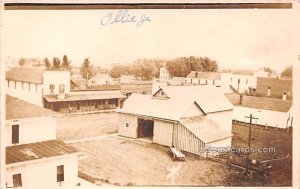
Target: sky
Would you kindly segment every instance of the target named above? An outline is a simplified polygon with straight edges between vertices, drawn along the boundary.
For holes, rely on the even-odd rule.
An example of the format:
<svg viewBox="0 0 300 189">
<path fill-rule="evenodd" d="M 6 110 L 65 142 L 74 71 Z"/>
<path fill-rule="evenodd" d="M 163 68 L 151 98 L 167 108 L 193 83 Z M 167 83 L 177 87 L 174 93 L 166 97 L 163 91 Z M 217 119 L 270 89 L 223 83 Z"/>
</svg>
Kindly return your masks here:
<svg viewBox="0 0 300 189">
<path fill-rule="evenodd" d="M 217 61 L 221 69 L 257 69 L 263 67 L 270 67 L 279 72 L 287 66 L 297 62 L 299 51 L 299 27 L 296 11 L 292 9 L 279 9 L 275 10 L 265 9 L 227 9 L 217 10 L 213 9 L 183 10 L 128 10 L 129 15 L 136 16 L 137 21 L 144 15 L 152 21 L 145 22 L 140 26 L 136 26 L 136 23 L 127 22 L 102 25 L 101 20 L 107 18 L 106 15 L 111 13 L 113 19 L 117 15 L 119 10 L 5 10 L 2 20 L 2 54 L 4 59 L 10 57 L 17 59 L 24 57 L 30 58 L 35 57 L 42 58 L 47 57 L 51 60 L 54 56 L 61 57 L 66 54 L 72 62 L 72 65 L 80 66 L 85 58 L 89 58 L 94 66 L 108 67 L 115 63 L 129 63 L 138 58 L 158 58 L 169 59 L 184 56 L 207 56 Z"/>
</svg>

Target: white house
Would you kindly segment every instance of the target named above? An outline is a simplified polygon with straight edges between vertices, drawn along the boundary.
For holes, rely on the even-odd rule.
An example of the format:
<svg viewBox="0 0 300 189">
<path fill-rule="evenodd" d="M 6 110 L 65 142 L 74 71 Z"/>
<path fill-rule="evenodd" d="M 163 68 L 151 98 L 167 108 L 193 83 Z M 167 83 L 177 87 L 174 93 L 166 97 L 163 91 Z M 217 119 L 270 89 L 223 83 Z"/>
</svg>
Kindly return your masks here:
<svg viewBox="0 0 300 189">
<path fill-rule="evenodd" d="M 21 188 L 26 189 L 51 188 L 75 188 L 78 182 L 78 152 L 72 147 L 67 145 L 61 141 L 56 140 L 56 113 L 7 95 L 6 100 L 6 114 L 5 133 L 4 133 L 6 140 L 6 188 Z"/>
<path fill-rule="evenodd" d="M 41 69 L 15 67 L 13 68 L 12 68 L 6 72 L 6 93 L 11 96 L 21 99 L 28 102 L 42 107 L 43 105 L 42 94 L 43 96 L 43 70 Z"/>
<path fill-rule="evenodd" d="M 205 149 L 209 146 L 222 147 L 227 147 L 231 145 L 232 111 L 233 107 L 218 88 L 210 86 L 167 86 L 161 88 L 155 93 L 151 95 L 132 94 L 124 103 L 123 108 L 119 110 L 119 128 L 118 132 L 121 136 L 133 138 L 148 137 L 155 143 L 167 146 L 173 146 L 184 151 L 196 154 L 202 157 L 206 157 L 206 153 Z"/>
<path fill-rule="evenodd" d="M 220 85 L 221 75 L 220 73 L 216 72 L 206 72 L 192 71 L 187 75 L 186 79 L 186 83 L 194 84 L 199 85 L 213 85 L 218 86 Z"/>
<path fill-rule="evenodd" d="M 163 67 L 161 67 L 160 70 L 160 76 L 159 81 L 164 82 L 165 82 L 171 79 L 171 77 L 168 71 L 165 66 Z"/>
</svg>

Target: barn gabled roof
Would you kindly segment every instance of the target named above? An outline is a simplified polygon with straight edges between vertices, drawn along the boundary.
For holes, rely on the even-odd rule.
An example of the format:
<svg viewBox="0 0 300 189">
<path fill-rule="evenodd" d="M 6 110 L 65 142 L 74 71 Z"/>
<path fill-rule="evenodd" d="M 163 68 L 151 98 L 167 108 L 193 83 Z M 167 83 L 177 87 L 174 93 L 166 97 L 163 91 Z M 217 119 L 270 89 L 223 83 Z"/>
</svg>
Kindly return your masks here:
<svg viewBox="0 0 300 189">
<path fill-rule="evenodd" d="M 195 105 L 199 107 L 199 115 L 222 111 L 232 110 L 233 108 L 232 104 L 228 101 L 222 92 L 220 92 L 220 89 L 213 86 L 167 86 L 162 88 L 158 90 L 163 90 L 168 97 L 167 99 L 161 99 L 155 98 L 151 95 L 132 94 L 128 99 L 124 101 L 123 107 L 119 112 L 148 116 L 178 121 L 182 118 L 190 107 Z"/>
</svg>

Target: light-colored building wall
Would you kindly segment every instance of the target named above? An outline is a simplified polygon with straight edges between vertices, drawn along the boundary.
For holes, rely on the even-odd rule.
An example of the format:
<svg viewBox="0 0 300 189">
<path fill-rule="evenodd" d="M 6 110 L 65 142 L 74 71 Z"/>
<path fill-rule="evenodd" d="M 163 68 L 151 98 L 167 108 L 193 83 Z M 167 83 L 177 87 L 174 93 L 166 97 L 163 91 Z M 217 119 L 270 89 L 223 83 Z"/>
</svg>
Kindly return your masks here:
<svg viewBox="0 0 300 189">
<path fill-rule="evenodd" d="M 18 189 L 42 189 L 40 188 L 47 189 L 61 188 L 70 189 L 75 188 L 78 182 L 78 158 L 76 153 L 74 154 L 68 155 L 51 158 L 47 158 L 39 160 L 34 160 L 31 162 L 12 164 L 8 164 L 6 170 L 6 174 L 7 188 L 11 188 L 13 185 L 13 174 L 21 174 L 22 182 L 22 187 L 18 187 Z M 61 166 L 59 165 L 64 165 L 64 181 L 60 182 L 57 182 L 57 166 Z"/>
<path fill-rule="evenodd" d="M 42 107 L 43 105 L 42 96 L 43 92 L 43 88 L 42 84 L 33 83 L 23 82 L 18 81 L 6 80 L 6 94 L 7 94 L 16 98 L 18 98 L 25 101 Z"/>
<path fill-rule="evenodd" d="M 192 78 L 186 78 L 186 83 L 188 83 L 198 85 L 213 85 L 220 86 L 221 84 L 221 80 L 212 80 L 208 79 Z"/>
<path fill-rule="evenodd" d="M 56 118 L 52 117 L 38 117 L 34 118 L 27 118 L 15 120 L 7 120 L 6 125 L 5 135 L 6 137 L 6 146 L 9 146 L 22 144 L 38 142 L 49 140 L 55 140 L 56 138 Z M 12 144 L 12 125 L 19 125 L 19 143 L 17 144 Z"/>
<path fill-rule="evenodd" d="M 68 71 L 45 71 L 43 75 L 43 95 L 47 95 L 51 94 L 50 85 L 54 85 L 53 93 L 56 95 L 59 94 L 59 87 L 60 85 L 64 85 L 64 92 L 65 94 L 69 94 L 70 92 L 70 72 Z"/>
<path fill-rule="evenodd" d="M 233 110 L 227 110 L 229 111 L 224 111 L 212 113 L 207 114 L 207 117 L 212 120 L 216 122 L 220 127 L 221 128 L 227 131 L 231 132 L 232 130 L 232 124 L 233 114 Z"/>
<path fill-rule="evenodd" d="M 119 113 L 118 118 L 118 134 L 125 137 L 133 138 L 137 138 L 138 136 L 138 129 L 137 120 L 137 116 L 127 114 Z"/>
</svg>

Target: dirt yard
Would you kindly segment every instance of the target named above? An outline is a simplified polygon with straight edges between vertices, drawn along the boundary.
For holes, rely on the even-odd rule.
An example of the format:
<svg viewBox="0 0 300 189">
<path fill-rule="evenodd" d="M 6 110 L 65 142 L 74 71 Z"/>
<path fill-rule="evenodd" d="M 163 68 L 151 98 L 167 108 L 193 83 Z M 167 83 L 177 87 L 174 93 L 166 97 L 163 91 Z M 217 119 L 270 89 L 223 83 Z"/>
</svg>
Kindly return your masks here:
<svg viewBox="0 0 300 189">
<path fill-rule="evenodd" d="M 202 160 L 193 155 L 187 155 L 186 161 L 182 162 L 178 161 L 173 161 L 168 153 L 168 148 L 159 145 L 133 140 L 124 139 L 116 136 L 112 136 L 103 139 L 80 143 L 75 143 L 72 145 L 88 156 L 88 158 L 80 161 L 79 166 L 79 170 L 85 174 L 94 177 L 103 182 L 110 183 L 116 185 L 140 185 L 138 186 L 147 185 L 172 185 L 171 178 L 166 178 L 169 173 L 168 169 L 174 167 L 181 166 L 175 179 L 174 185 L 200 185 L 204 186 L 209 185 L 223 185 L 225 182 L 225 174 L 226 170 L 225 165 L 207 160 Z"/>
<path fill-rule="evenodd" d="M 112 133 L 116 133 L 118 129 L 118 124 L 117 113 L 113 112 L 109 112 L 105 113 L 90 114 L 80 115 L 71 115 L 59 117 L 57 121 L 57 138 L 64 141 L 69 140 L 75 140 L 80 139 L 100 136 Z"/>
</svg>

